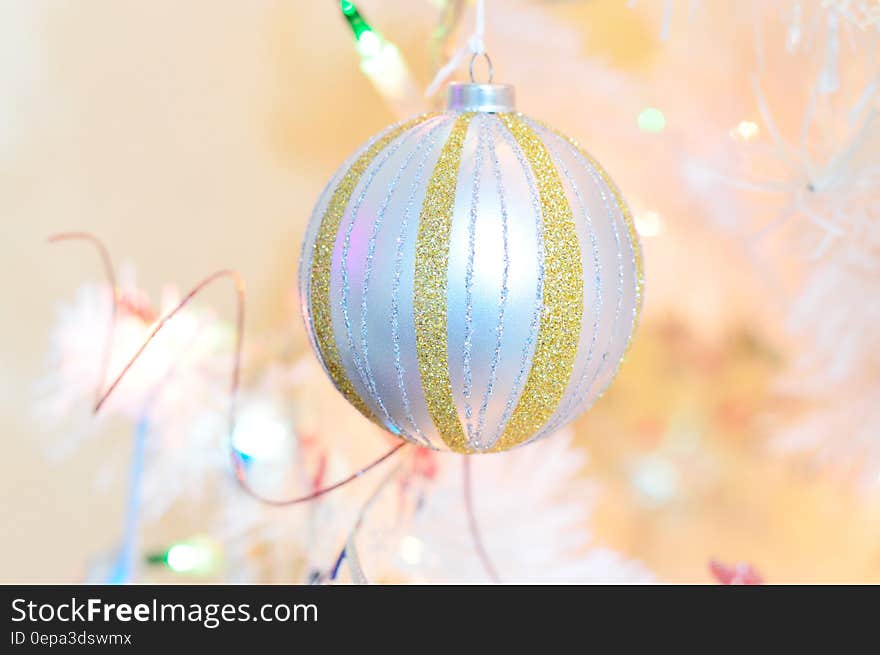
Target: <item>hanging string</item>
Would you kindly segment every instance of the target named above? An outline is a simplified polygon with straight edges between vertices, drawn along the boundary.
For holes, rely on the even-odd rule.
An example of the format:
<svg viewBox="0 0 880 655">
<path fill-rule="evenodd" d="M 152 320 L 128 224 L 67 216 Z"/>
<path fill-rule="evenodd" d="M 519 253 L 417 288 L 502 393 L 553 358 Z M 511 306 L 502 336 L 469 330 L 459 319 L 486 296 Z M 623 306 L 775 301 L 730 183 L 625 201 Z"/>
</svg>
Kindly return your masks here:
<svg viewBox="0 0 880 655">
<path fill-rule="evenodd" d="M 246 291 L 244 281 L 235 270 L 223 269 L 206 277 L 184 296 L 176 306 L 155 323 L 153 328 L 142 344 L 105 390 L 104 385 L 106 378 L 106 363 L 102 367 L 102 372 L 97 389 L 94 413 L 98 412 L 162 328 L 199 293 L 213 282 L 226 277 L 233 281 L 236 294 L 236 338 L 234 348 L 233 364 L 229 392 L 230 400 L 228 412 L 228 437 L 231 461 L 237 482 L 246 493 L 263 503 L 276 506 L 285 506 L 308 502 L 342 487 L 355 480 L 391 457 L 408 444 L 404 442 L 399 443 L 380 457 L 341 480 L 302 496 L 286 499 L 275 499 L 264 497 L 253 489 L 248 482 L 244 462 L 233 444 L 236 421 L 237 400 L 240 386 L 241 364 L 243 343 Z M 70 232 L 50 236 L 49 243 L 69 240 L 84 240 L 93 244 L 99 252 L 104 263 L 108 282 L 113 288 L 113 299 L 112 320 L 105 350 L 104 362 L 109 362 L 109 356 L 112 346 L 118 308 L 118 293 L 115 272 L 106 247 L 96 236 L 85 232 Z"/>
<path fill-rule="evenodd" d="M 485 28 L 485 5 L 484 0 L 477 0 L 475 10 L 475 23 L 474 30 L 465 44 L 456 51 L 447 63 L 441 67 L 426 90 L 425 97 L 432 97 L 442 85 L 466 59 L 469 54 L 471 58 L 470 73 L 471 82 L 475 82 L 473 74 L 473 62 L 477 57 L 482 56 L 486 58 L 490 69 L 489 83 L 492 81 L 491 66 L 491 61 L 486 53 L 484 40 Z"/>
<path fill-rule="evenodd" d="M 432 70 L 436 71 L 442 66 L 448 40 L 454 33 L 461 19 L 465 0 L 449 0 L 445 4 L 437 25 L 433 31 L 431 37 L 430 46 Z"/>
</svg>

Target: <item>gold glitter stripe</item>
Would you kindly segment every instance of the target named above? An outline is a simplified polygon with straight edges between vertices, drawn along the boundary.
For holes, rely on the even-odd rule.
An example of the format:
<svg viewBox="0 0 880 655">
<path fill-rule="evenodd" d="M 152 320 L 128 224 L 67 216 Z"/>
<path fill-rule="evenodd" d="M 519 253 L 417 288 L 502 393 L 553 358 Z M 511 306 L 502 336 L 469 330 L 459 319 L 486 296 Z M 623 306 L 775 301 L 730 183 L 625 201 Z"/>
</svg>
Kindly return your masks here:
<svg viewBox="0 0 880 655">
<path fill-rule="evenodd" d="M 405 132 L 429 119 L 432 115 L 423 115 L 392 128 L 369 146 L 356 160 L 346 172 L 334 190 L 322 219 L 314 245 L 311 266 L 311 314 L 315 337 L 322 359 L 333 382 L 346 399 L 368 418 L 384 428 L 384 422 L 377 418 L 359 394 L 348 377 L 337 346 L 333 330 L 331 311 L 330 286 L 332 259 L 339 227 L 351 197 L 359 181 L 372 162 L 392 141 Z"/>
<path fill-rule="evenodd" d="M 572 145 L 595 169 L 611 192 L 624 220 L 627 232 L 633 251 L 633 257 L 636 270 L 636 305 L 633 328 L 629 335 L 625 352 L 631 347 L 635 329 L 639 321 L 643 302 L 644 272 L 642 250 L 631 211 L 618 187 L 607 172 L 597 160 L 579 145 L 576 141 L 553 129 L 548 127 L 552 131 Z"/>
<path fill-rule="evenodd" d="M 536 180 L 541 207 L 544 256 L 543 308 L 531 367 L 518 403 L 498 441 L 490 448 L 490 452 L 506 450 L 524 442 L 536 433 L 556 411 L 571 378 L 578 349 L 584 305 L 583 266 L 574 217 L 561 180 L 551 156 L 543 142 L 531 128 L 515 114 L 506 113 L 499 116 L 524 152 Z"/>
<path fill-rule="evenodd" d="M 447 326 L 447 279 L 452 219 L 461 155 L 472 113 L 465 113 L 458 117 L 433 169 L 421 210 L 416 243 L 414 277 L 414 311 L 417 359 L 426 404 L 435 426 L 447 446 L 454 451 L 464 453 L 469 452 L 467 440 L 458 415 L 453 396 L 448 363 Z"/>
</svg>

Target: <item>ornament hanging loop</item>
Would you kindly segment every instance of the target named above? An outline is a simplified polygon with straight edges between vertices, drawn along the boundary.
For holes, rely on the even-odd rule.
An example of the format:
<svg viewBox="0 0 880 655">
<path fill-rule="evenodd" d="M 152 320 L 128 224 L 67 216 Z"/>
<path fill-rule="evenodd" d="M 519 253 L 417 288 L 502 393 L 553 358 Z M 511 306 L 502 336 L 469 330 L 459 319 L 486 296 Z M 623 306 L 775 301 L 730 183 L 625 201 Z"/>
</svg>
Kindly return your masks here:
<svg viewBox="0 0 880 655">
<path fill-rule="evenodd" d="M 477 58 L 482 56 L 486 62 L 488 70 L 488 79 L 487 84 L 492 84 L 494 77 L 494 69 L 492 61 L 488 54 L 485 52 L 473 52 L 470 58 L 468 69 L 471 83 L 478 83 L 474 74 L 474 64 Z"/>
</svg>

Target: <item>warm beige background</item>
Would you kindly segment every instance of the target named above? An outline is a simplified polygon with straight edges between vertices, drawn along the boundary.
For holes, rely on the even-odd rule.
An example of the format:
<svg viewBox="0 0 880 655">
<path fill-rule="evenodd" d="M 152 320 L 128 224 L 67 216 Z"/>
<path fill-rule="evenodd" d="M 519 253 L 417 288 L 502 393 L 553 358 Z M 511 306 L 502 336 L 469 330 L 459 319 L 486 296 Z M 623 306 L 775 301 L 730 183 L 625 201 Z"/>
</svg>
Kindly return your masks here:
<svg viewBox="0 0 880 655">
<path fill-rule="evenodd" d="M 6 307 L 0 327 L 0 427 L 3 449 L 0 581 L 78 580 L 88 559 L 116 542 L 121 508 L 120 486 L 99 494 L 91 483 L 107 449 L 97 441 L 57 465 L 45 458 L 56 435 L 45 434 L 32 414 L 35 384 L 42 374 L 56 302 L 69 298 L 81 281 L 99 279 L 100 268 L 86 246 L 45 244 L 47 234 L 79 228 L 100 234 L 118 258 L 136 261 L 142 286 L 154 293 L 170 280 L 185 288 L 215 268 L 235 267 L 248 281 L 250 326 L 285 325 L 301 330 L 290 304 L 300 237 L 312 202 L 333 170 L 357 145 L 395 118 L 358 68 L 358 58 L 335 2 L 176 0 L 1 0 L 0 5 L 0 215 L 4 231 L 0 255 L 0 283 Z M 518 85 L 524 105 L 592 146 L 637 204 L 665 192 L 663 211 L 673 217 L 663 243 L 645 243 L 650 275 L 648 317 L 664 316 L 663 298 L 673 298 L 696 327 L 693 350 L 711 359 L 723 327 L 735 316 L 772 331 L 774 323 L 753 306 L 763 289 L 749 280 L 749 265 L 707 227 L 696 203 L 664 177 L 671 169 L 663 147 L 699 147 L 711 141 L 706 122 L 727 128 L 746 114 L 748 91 L 715 71 L 693 71 L 688 80 L 658 64 L 657 23 L 624 8 L 623 0 L 574 3 L 514 3 L 529 12 L 517 22 L 500 10 L 495 19 L 499 72 Z M 772 581 L 880 580 L 877 507 L 826 481 L 819 482 L 770 459 L 754 444 L 702 444 L 699 452 L 724 450 L 725 468 L 713 474 L 711 491 L 662 511 L 628 505 L 619 449 L 643 447 L 616 438 L 617 422 L 583 438 L 597 447 L 594 460 L 612 495 L 598 512 L 599 537 L 644 561 L 667 580 L 707 581 L 705 562 L 711 555 L 755 561 Z M 376 0 L 360 3 L 371 20 L 404 51 L 421 85 L 431 77 L 426 42 L 437 16 L 431 1 Z M 666 141 L 647 141 L 633 126 L 640 106 L 670 102 L 698 84 L 707 90 L 705 104 L 683 108 Z M 628 417 L 626 391 L 653 362 L 634 352 L 635 363 L 605 408 Z M 698 30 L 686 36 L 693 43 L 712 38 L 722 53 L 740 43 L 734 31 L 723 39 Z M 657 397 L 657 402 L 686 405 L 706 387 L 698 377 L 680 398 Z M 223 313 L 231 309 L 227 292 L 213 291 L 206 300 Z M 570 31 L 545 43 L 539 35 L 562 25 Z M 667 373 L 662 367 L 652 372 L 661 385 Z M 609 131 L 609 121 L 629 127 Z"/>
<path fill-rule="evenodd" d="M 90 484 L 104 449 L 92 444 L 57 466 L 47 462 L 44 454 L 52 436 L 42 434 L 30 415 L 35 383 L 41 374 L 56 302 L 69 297 L 81 281 L 99 279 L 100 268 L 87 246 L 45 244 L 47 234 L 78 228 L 101 234 L 118 258 L 136 261 L 143 285 L 155 294 L 169 280 L 186 287 L 215 268 L 235 267 L 247 278 L 250 295 L 249 321 L 255 327 L 286 318 L 301 232 L 312 202 L 333 170 L 352 148 L 393 119 L 360 71 L 350 36 L 333 3 L 176 1 L 39 2 L 4 0 L 0 5 L 0 210 L 3 232 L 0 282 L 6 303 L 1 334 L 0 418 L 3 452 L 0 580 L 44 581 L 75 578 L 85 557 L 107 548 L 116 538 L 121 505 L 118 493 L 97 494 Z M 218 290 L 206 301 L 228 309 L 228 294 Z"/>
</svg>

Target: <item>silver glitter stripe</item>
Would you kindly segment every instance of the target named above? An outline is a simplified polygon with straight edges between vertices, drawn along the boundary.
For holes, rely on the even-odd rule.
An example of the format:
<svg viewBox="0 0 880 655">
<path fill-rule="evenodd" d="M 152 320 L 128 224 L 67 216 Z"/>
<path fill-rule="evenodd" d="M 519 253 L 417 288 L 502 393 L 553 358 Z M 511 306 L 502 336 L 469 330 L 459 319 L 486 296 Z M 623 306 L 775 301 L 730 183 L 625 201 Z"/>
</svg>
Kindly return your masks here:
<svg viewBox="0 0 880 655">
<path fill-rule="evenodd" d="M 397 379 L 406 418 L 416 434 L 431 448 L 436 448 L 428 436 L 424 434 L 414 418 L 405 382 L 406 371 L 402 364 L 400 344 L 400 291 L 403 266 L 403 254 L 409 223 L 415 204 L 417 194 L 422 187 L 423 174 L 428 160 L 437 142 L 437 135 L 439 128 L 448 126 L 452 119 L 444 116 L 437 130 L 432 130 L 429 135 L 429 142 L 417 166 L 401 223 L 400 232 L 396 241 L 395 261 L 391 303 L 391 330 L 395 369 L 397 374 Z"/>
<path fill-rule="evenodd" d="M 538 260 L 538 277 L 536 288 L 535 304 L 528 337 L 523 346 L 520 368 L 514 380 L 511 393 L 508 398 L 504 411 L 490 443 L 486 444 L 487 448 L 491 447 L 500 437 L 514 409 L 523 389 L 526 374 L 529 368 L 527 363 L 537 335 L 543 304 L 543 289 L 545 273 L 545 265 L 543 231 L 543 218 L 535 182 L 531 168 L 523 152 L 515 138 L 497 116 L 495 119 L 496 127 L 505 141 L 515 154 L 520 164 L 528 184 L 530 199 L 535 216 Z"/>
<path fill-rule="evenodd" d="M 362 384 L 380 409 L 389 425 L 398 429 L 379 395 L 375 390 L 375 384 L 368 379 L 359 354 L 354 344 L 354 338 L 349 308 L 349 297 L 350 286 L 347 263 L 350 255 L 351 237 L 360 208 L 375 177 L 389 159 L 393 155 L 415 134 L 417 130 L 409 130 L 396 139 L 384 150 L 376 163 L 372 165 L 361 186 L 361 191 L 350 212 L 350 219 L 346 227 L 341 256 L 342 285 L 340 303 L 348 348 Z M 394 191 L 393 186 L 388 190 L 388 196 Z M 405 438 L 410 438 L 407 434 L 402 434 Z"/>
<path fill-rule="evenodd" d="M 363 372 L 368 384 L 369 391 L 380 406 L 390 424 L 394 424 L 381 399 L 370 362 L 367 316 L 368 306 L 367 300 L 374 267 L 374 259 L 377 239 L 388 207 L 404 173 L 412 162 L 428 143 L 432 143 L 432 137 L 447 122 L 445 118 L 439 117 L 424 124 L 429 129 L 419 140 L 416 145 L 407 156 L 389 185 L 386 195 L 377 212 L 372 228 L 367 250 L 365 271 L 361 289 L 361 307 L 360 328 L 361 346 L 363 354 Z M 402 435 L 414 441 L 419 441 L 424 445 L 428 445 L 427 440 L 418 428 L 413 427 L 420 438 L 416 439 L 406 431 L 395 425 Z"/>
<path fill-rule="evenodd" d="M 497 375 L 497 369 L 500 359 L 503 336 L 506 307 L 509 294 L 508 280 L 510 267 L 508 217 L 503 181 L 494 138 L 488 138 L 488 147 L 498 196 L 502 227 L 502 248 L 503 260 L 502 285 L 498 308 L 498 314 L 496 330 L 496 340 L 488 374 L 487 385 L 483 394 L 479 410 L 477 430 L 475 437 L 475 441 L 479 447 L 485 425 L 489 401 L 494 392 Z"/>
<path fill-rule="evenodd" d="M 465 278 L 465 317 L 463 353 L 463 386 L 464 408 L 466 423 L 466 432 L 471 448 L 475 448 L 473 426 L 473 411 L 471 403 L 472 387 L 472 366 L 473 308 L 473 287 L 476 229 L 476 222 L 478 211 L 481 172 L 487 133 L 487 117 L 479 114 L 478 141 L 476 148 L 468 229 L 468 253 Z"/>
<path fill-rule="evenodd" d="M 300 292 L 304 297 L 299 300 L 306 309 L 304 316 L 309 313 L 312 306 L 312 286 L 309 282 L 315 245 L 320 225 L 319 211 L 323 214 L 332 191 L 357 159 L 379 140 L 392 131 L 399 128 L 405 121 L 401 121 L 389 126 L 372 137 L 352 154 L 337 170 L 326 185 L 313 210 L 307 231 L 301 247 L 299 276 Z M 321 352 L 314 331 L 310 325 L 306 325 L 306 329 L 313 351 L 317 354 Z M 333 378 L 322 356 L 316 357 L 328 377 Z M 315 229 L 310 233 L 311 226 Z"/>
<path fill-rule="evenodd" d="M 608 364 L 607 358 L 614 341 L 614 336 L 617 331 L 622 308 L 623 292 L 623 261 L 621 244 L 617 221 L 612 210 L 605 183 L 601 176 L 595 168 L 574 145 L 561 135 L 551 130 L 538 126 L 542 133 L 551 136 L 569 148 L 576 158 L 587 170 L 599 189 L 604 205 L 608 211 L 615 241 L 618 266 L 618 272 L 617 299 L 613 324 L 608 341 L 602 354 L 602 362 L 591 377 L 586 389 L 579 395 L 572 399 L 577 401 L 569 403 L 565 413 L 561 413 L 553 424 L 542 430 L 539 436 L 544 436 L 551 433 L 567 422 L 571 420 L 593 388 L 595 381 Z M 578 381 L 578 386 L 582 386 L 583 378 Z"/>
<path fill-rule="evenodd" d="M 576 182 L 560 154 L 559 149 L 551 142 L 560 138 L 554 134 L 555 139 L 545 139 L 545 144 L 548 148 L 580 205 L 582 216 L 587 226 L 592 251 L 595 277 L 595 296 L 593 328 L 587 356 L 575 387 L 566 404 L 565 408 L 560 408 L 555 419 L 551 420 L 533 439 L 540 438 L 556 430 L 575 406 L 574 401 L 579 395 L 593 359 L 599 331 L 602 302 L 601 287 L 601 263 L 597 237 L 586 203 Z M 600 192 L 606 212 L 613 222 L 613 210 L 600 179 Z M 526 123 L 544 137 L 546 133 L 541 125 L 527 119 Z M 591 174 L 595 181 L 594 171 L 590 170 Z"/>
</svg>

